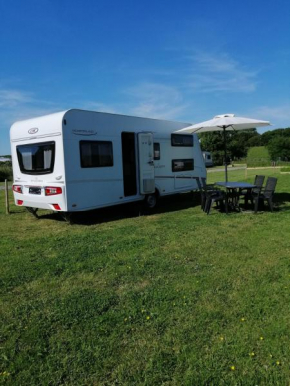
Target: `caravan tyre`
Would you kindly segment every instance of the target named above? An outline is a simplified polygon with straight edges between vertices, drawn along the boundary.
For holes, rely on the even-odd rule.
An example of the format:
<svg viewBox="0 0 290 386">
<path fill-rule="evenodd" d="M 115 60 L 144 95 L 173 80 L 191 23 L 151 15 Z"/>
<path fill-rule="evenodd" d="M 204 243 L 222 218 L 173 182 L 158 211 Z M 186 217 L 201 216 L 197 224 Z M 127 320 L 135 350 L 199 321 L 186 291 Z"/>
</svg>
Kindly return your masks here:
<svg viewBox="0 0 290 386">
<path fill-rule="evenodd" d="M 157 195 L 156 193 L 154 194 L 150 194 L 145 197 L 145 204 L 147 208 L 152 209 L 156 207 L 157 201 Z"/>
</svg>

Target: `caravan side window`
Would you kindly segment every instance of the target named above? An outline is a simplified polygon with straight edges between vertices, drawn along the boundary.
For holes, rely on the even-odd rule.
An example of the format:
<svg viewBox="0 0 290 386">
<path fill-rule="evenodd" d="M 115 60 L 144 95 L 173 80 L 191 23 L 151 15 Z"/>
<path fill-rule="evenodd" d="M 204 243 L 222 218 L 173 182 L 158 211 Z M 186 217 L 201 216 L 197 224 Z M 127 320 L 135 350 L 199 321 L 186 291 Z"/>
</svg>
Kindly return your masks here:
<svg viewBox="0 0 290 386">
<path fill-rule="evenodd" d="M 193 170 L 194 170 L 194 160 L 192 159 L 174 159 L 176 160 L 172 160 L 172 172 L 188 171 Z"/>
<path fill-rule="evenodd" d="M 103 167 L 113 166 L 113 149 L 112 142 L 106 141 L 80 141 L 80 150 L 81 166 L 82 168 Z"/>
<path fill-rule="evenodd" d="M 160 143 L 154 143 L 154 160 L 160 160 Z"/>
<path fill-rule="evenodd" d="M 171 134 L 171 144 L 172 146 L 185 147 L 193 147 L 193 135 L 183 134 Z"/>
</svg>

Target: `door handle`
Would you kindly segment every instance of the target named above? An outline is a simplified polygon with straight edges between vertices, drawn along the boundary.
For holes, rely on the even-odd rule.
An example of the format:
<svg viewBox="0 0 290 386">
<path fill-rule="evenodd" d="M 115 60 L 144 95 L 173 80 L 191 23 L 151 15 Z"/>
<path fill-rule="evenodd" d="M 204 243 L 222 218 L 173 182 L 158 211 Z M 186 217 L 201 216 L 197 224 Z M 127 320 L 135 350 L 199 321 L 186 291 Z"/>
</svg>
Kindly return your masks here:
<svg viewBox="0 0 290 386">
<path fill-rule="evenodd" d="M 153 165 L 154 165 L 154 161 L 149 161 L 148 164 Z"/>
</svg>

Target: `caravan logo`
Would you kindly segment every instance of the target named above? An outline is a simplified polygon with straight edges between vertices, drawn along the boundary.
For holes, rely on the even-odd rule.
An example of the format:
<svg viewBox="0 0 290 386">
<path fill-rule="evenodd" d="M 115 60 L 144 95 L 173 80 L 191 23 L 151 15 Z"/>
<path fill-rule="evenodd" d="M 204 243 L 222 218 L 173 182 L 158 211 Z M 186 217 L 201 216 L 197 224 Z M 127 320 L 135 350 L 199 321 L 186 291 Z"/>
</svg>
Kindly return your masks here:
<svg viewBox="0 0 290 386">
<path fill-rule="evenodd" d="M 73 131 L 72 129 L 72 133 L 76 135 L 89 136 L 91 136 L 97 134 L 97 131 L 93 130 L 78 129 L 74 129 Z"/>
<path fill-rule="evenodd" d="M 34 134 L 37 133 L 39 129 L 37 128 L 32 128 L 28 130 L 29 135 L 30 134 Z"/>
</svg>

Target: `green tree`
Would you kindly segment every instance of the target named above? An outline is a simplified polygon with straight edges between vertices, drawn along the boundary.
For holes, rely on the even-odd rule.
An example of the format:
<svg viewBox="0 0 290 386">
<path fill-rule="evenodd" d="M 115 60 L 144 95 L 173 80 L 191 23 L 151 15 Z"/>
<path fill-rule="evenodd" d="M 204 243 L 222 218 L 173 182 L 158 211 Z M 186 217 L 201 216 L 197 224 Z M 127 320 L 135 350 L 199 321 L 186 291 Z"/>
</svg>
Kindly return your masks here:
<svg viewBox="0 0 290 386">
<path fill-rule="evenodd" d="M 290 159 L 290 137 L 279 135 L 281 136 L 274 137 L 270 140 L 267 147 L 272 160 L 276 160 L 280 158 L 282 160 L 286 161 Z"/>
<path fill-rule="evenodd" d="M 280 127 L 280 129 L 272 130 L 270 130 L 266 132 L 261 135 L 261 145 L 267 146 L 274 138 L 281 137 L 290 137 L 290 128 L 281 129 Z"/>
<path fill-rule="evenodd" d="M 248 142 L 253 138 L 260 138 L 260 134 L 257 133 L 256 129 L 249 130 L 239 131 L 234 132 L 232 131 L 226 132 L 226 138 L 227 154 L 230 159 L 238 159 L 246 156 L 248 147 L 249 147 Z M 213 132 L 211 133 L 204 133 L 200 135 L 201 146 L 203 151 L 211 151 L 213 158 L 215 164 L 220 165 L 224 163 L 224 141 L 223 132 Z"/>
</svg>

